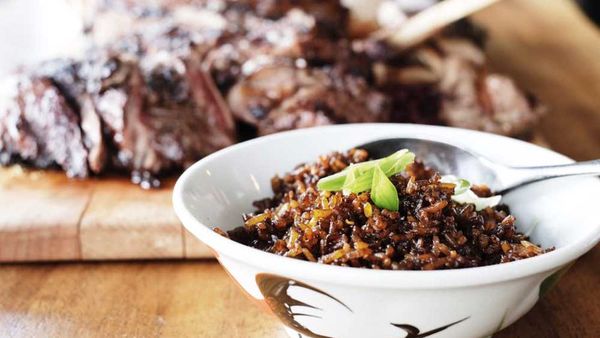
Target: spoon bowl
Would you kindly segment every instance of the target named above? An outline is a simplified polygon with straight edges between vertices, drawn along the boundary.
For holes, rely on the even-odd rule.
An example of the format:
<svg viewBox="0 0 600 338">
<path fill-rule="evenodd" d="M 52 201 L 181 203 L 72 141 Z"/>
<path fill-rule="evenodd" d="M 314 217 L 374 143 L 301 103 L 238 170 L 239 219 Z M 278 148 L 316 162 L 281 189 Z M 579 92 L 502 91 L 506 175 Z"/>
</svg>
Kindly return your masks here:
<svg viewBox="0 0 600 338">
<path fill-rule="evenodd" d="M 452 144 L 423 138 L 388 138 L 369 142 L 356 147 L 368 150 L 371 158 L 381 158 L 387 156 L 400 149 L 408 149 L 415 153 L 417 158 L 443 174 L 451 174 L 468 180 L 472 182 L 485 182 L 492 191 L 501 194 L 534 182 L 549 179 L 568 176 L 589 176 L 600 175 L 600 160 L 595 160 L 561 165 L 522 167 L 511 167 L 493 161 L 477 153 Z"/>
<path fill-rule="evenodd" d="M 400 149 L 408 149 L 414 153 L 419 160 L 443 174 L 450 174 L 470 180 L 472 182 L 485 182 L 492 190 L 496 190 L 501 184 L 496 172 L 488 167 L 486 162 L 482 161 L 471 152 L 450 144 L 426 139 L 410 138 L 390 138 L 370 142 L 356 147 L 367 150 L 372 158 L 382 158 L 391 154 Z"/>
</svg>

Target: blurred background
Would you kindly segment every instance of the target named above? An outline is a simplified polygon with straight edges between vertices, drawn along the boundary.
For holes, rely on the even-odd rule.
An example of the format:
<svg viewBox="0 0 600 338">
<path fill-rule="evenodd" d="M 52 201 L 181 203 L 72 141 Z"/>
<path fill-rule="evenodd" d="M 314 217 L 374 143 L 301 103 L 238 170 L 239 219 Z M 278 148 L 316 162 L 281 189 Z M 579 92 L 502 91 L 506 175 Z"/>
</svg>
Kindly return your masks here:
<svg viewBox="0 0 600 338">
<path fill-rule="evenodd" d="M 590 0 L 533 0 L 527 1 L 505 0 L 473 16 L 473 21 L 483 28 L 488 38 L 484 48 L 491 71 L 502 73 L 513 79 L 520 88 L 535 95 L 546 111 L 536 128 L 539 141 L 579 160 L 600 157 L 600 109 L 595 98 L 600 91 L 600 40 L 597 26 L 593 21 L 598 22 L 600 14 L 598 2 Z M 42 61 L 59 57 L 79 57 L 93 44 L 84 32 L 96 19 L 98 4 L 119 7 L 125 3 L 150 4 L 154 6 L 162 1 L 34 0 L 1 0 L 0 5 L 0 70 L 0 75 L 6 75 L 23 66 L 33 66 Z M 376 0 L 363 3 L 363 7 L 357 6 L 355 17 L 368 16 L 375 6 L 364 5 L 383 2 Z M 396 1 L 406 8 L 423 6 L 436 1 Z M 116 20 L 111 29 L 125 32 L 129 29 L 128 24 Z M 357 1 L 348 0 L 349 4 Z"/>
<path fill-rule="evenodd" d="M 71 1 L 63 0 L 1 0 L 0 5 L 0 40 L 4 43 L 0 44 L 0 74 L 6 74 L 23 65 L 32 65 L 50 58 L 80 55 L 84 49 L 83 28 L 83 18 Z"/>
<path fill-rule="evenodd" d="M 540 129 L 552 148 L 581 160 L 600 157 L 600 109 L 597 104 L 597 93 L 600 93 L 600 65 L 600 32 L 597 24 L 593 23 L 578 7 L 576 2 L 566 0 L 532 1 L 508 1 L 497 6 L 494 10 L 484 11 L 475 16 L 475 20 L 486 26 L 491 36 L 487 51 L 493 67 L 509 73 L 520 83 L 534 92 L 548 105 L 548 114 L 542 118 Z M 598 1 L 581 1 L 592 17 L 598 17 Z"/>
</svg>

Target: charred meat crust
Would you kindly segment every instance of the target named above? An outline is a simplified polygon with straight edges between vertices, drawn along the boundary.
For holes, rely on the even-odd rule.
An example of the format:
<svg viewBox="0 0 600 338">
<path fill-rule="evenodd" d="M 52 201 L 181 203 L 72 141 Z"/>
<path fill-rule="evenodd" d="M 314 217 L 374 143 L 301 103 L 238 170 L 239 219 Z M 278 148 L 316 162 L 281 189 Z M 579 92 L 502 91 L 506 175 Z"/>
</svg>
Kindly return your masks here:
<svg viewBox="0 0 600 338">
<path fill-rule="evenodd" d="M 20 73 L 17 81 L 7 81 L 6 98 L 0 102 L 0 162 L 21 161 L 41 167 L 58 166 L 71 176 L 80 177 L 116 170 L 131 173 L 133 181 L 148 187 L 159 185 L 157 178 L 185 167 L 205 155 L 232 144 L 237 140 L 291 129 L 338 123 L 373 122 L 403 122 L 440 124 L 477 129 L 513 136 L 527 136 L 539 117 L 539 105 L 505 76 L 488 73 L 482 51 L 486 35 L 467 21 L 460 21 L 415 48 L 401 53 L 375 37 L 359 40 L 349 36 L 349 14 L 338 1 L 282 0 L 171 0 L 158 3 L 141 3 L 129 0 L 100 0 L 87 29 L 95 45 L 82 60 L 54 60 Z M 114 29 L 126 25 L 130 30 Z M 235 129 L 241 125 L 242 135 Z"/>
</svg>

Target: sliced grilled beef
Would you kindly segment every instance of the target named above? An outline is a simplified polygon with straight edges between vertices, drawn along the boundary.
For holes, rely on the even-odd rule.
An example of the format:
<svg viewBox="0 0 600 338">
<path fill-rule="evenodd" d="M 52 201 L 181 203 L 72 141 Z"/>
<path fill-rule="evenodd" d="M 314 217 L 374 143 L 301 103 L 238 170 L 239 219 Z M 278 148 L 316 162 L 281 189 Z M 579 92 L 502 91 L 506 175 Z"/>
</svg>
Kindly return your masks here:
<svg viewBox="0 0 600 338">
<path fill-rule="evenodd" d="M 160 162 L 153 149 L 149 147 L 152 137 L 141 122 L 144 106 L 144 89 L 143 80 L 135 59 L 121 58 L 117 56 L 102 55 L 96 56 L 86 64 L 86 73 L 88 77 L 87 90 L 92 99 L 92 103 L 101 119 L 104 125 L 104 132 L 107 138 L 108 148 L 116 150 L 111 159 L 112 165 L 119 168 L 128 170 L 154 168 L 156 173 L 160 168 Z"/>
<path fill-rule="evenodd" d="M 443 123 L 452 126 L 479 130 L 511 136 L 526 136 L 538 120 L 540 111 L 515 84 L 512 80 L 498 74 L 488 74 L 485 65 L 485 59 L 481 50 L 471 43 L 464 39 L 443 39 L 438 44 L 444 54 L 442 70 L 440 74 L 439 90 L 442 98 L 439 116 Z"/>
<path fill-rule="evenodd" d="M 485 56 L 481 47 L 481 35 L 460 31 L 462 26 L 458 25 L 454 30 L 447 29 L 443 34 L 410 51 L 400 54 L 381 41 L 364 41 L 354 44 L 355 52 L 365 54 L 374 61 L 374 75 L 378 86 L 393 100 L 393 121 L 434 124 L 442 124 L 458 127 L 476 129 L 511 136 L 525 137 L 539 119 L 540 108 L 533 102 L 510 79 L 498 74 L 488 74 L 485 62 Z"/>
<path fill-rule="evenodd" d="M 80 120 L 76 114 L 50 79 L 43 77 L 33 77 L 20 75 L 5 81 L 2 91 L 5 96 L 0 101 L 0 157 L 6 162 L 11 158 L 16 158 L 42 168 L 46 168 L 53 165 L 58 165 L 65 171 L 69 177 L 87 177 L 89 173 L 87 161 L 88 153 L 84 145 L 83 136 L 79 126 Z"/>
<path fill-rule="evenodd" d="M 340 30 L 345 29 L 344 25 L 347 19 L 347 9 L 338 1 L 293 0 L 250 0 L 234 1 L 230 0 L 226 2 L 229 8 L 234 10 L 236 6 L 240 7 L 240 3 L 246 7 L 237 9 L 246 10 L 250 10 L 254 13 L 259 16 L 273 19 L 277 19 L 285 15 L 294 8 L 298 8 L 314 16 L 316 20 L 330 27 Z"/>
<path fill-rule="evenodd" d="M 0 162 L 18 159 L 43 167 L 58 165 L 71 175 L 81 177 L 115 168 L 132 173 L 133 180 L 145 187 L 157 185 L 156 176 L 184 167 L 201 157 L 231 144 L 236 140 L 235 123 L 242 124 L 245 138 L 284 130 L 336 123 L 383 122 L 391 121 L 441 124 L 485 130 L 515 136 L 526 135 L 538 118 L 536 105 L 507 78 L 487 72 L 482 48 L 484 35 L 467 22 L 458 23 L 411 50 L 396 50 L 375 36 L 362 41 L 350 40 L 347 14 L 338 1 L 286 0 L 174 0 L 141 2 L 134 0 L 98 0 L 90 2 L 100 4 L 89 13 L 96 13 L 89 35 L 96 41 L 91 53 L 81 61 L 63 60 L 48 62 L 9 84 L 8 97 L 0 100 Z M 418 9 L 429 5 L 436 0 L 424 0 L 399 8 L 408 17 Z"/>
<path fill-rule="evenodd" d="M 236 117 L 259 128 L 259 134 L 266 134 L 294 128 L 333 123 L 385 122 L 390 120 L 390 103 L 384 95 L 372 89 L 364 78 L 347 72 L 345 67 L 333 68 L 310 68 L 298 67 L 284 60 L 261 67 L 235 85 L 228 94 L 227 101 Z"/>
<path fill-rule="evenodd" d="M 274 61 L 257 69 L 251 74 L 237 83 L 229 92 L 227 96 L 227 102 L 235 117 L 252 125 L 257 125 L 259 121 L 265 118 L 271 110 L 277 106 L 284 100 L 298 91 L 300 87 L 319 85 L 319 81 L 325 79 L 322 73 L 318 73 L 317 77 L 311 75 L 310 71 L 294 66 L 290 60 L 282 59 L 284 60 Z"/>
<path fill-rule="evenodd" d="M 267 134 L 283 130 L 333 123 L 383 122 L 390 119 L 390 105 L 384 95 L 371 89 L 364 78 L 345 73 L 342 68 L 307 69 L 281 62 L 262 67 L 233 87 L 227 98 L 234 115 L 248 123 L 258 126 L 259 134 Z"/>
<path fill-rule="evenodd" d="M 266 118 L 258 122 L 258 135 L 264 135 L 281 131 L 329 124 L 342 123 L 385 122 L 390 121 L 390 105 L 386 97 L 382 94 L 363 86 L 360 79 L 352 78 L 345 81 L 356 83 L 346 84 L 341 88 L 318 85 L 300 88 L 295 94 L 285 100 L 268 114 Z"/>
<path fill-rule="evenodd" d="M 140 57 L 124 54 L 113 55 L 107 54 L 98 57 L 90 63 L 87 78 L 92 80 L 88 84 L 88 91 L 93 99 L 93 104 L 105 127 L 105 133 L 108 137 L 109 147 L 116 150 L 112 160 L 114 166 L 132 172 L 135 176 L 149 179 L 141 182 L 143 186 L 156 183 L 151 177 L 162 174 L 171 170 L 187 166 L 203 156 L 229 145 L 235 142 L 235 127 L 231 114 L 207 73 L 201 68 L 201 64 L 195 53 L 190 53 L 184 58 L 164 50 L 153 52 L 147 52 Z"/>
<path fill-rule="evenodd" d="M 298 9 L 294 9 L 278 20 L 271 20 L 253 16 L 244 17 L 238 33 L 234 34 L 220 42 L 218 46 L 208 53 L 204 62 L 210 70 L 220 90 L 227 92 L 230 87 L 242 77 L 249 74 L 258 66 L 269 63 L 271 59 L 289 58 L 293 60 L 297 59 L 310 65 L 332 64 L 339 52 L 337 39 L 320 29 L 314 17 Z"/>
<path fill-rule="evenodd" d="M 203 34 L 209 32 L 222 32 L 226 30 L 235 30 L 235 25 L 227 21 L 219 9 L 223 7 L 218 5 L 217 1 L 210 1 L 217 3 L 217 6 L 210 6 L 194 1 L 175 1 L 145 2 L 121 0 L 115 1 L 105 1 L 95 8 L 89 9 L 93 18 L 89 23 L 89 35 L 96 46 L 104 46 L 111 45 L 120 40 L 129 36 L 134 32 L 142 35 L 157 36 L 165 33 L 165 27 L 180 28 L 190 33 L 198 33 Z"/>
<path fill-rule="evenodd" d="M 68 59 L 58 59 L 45 62 L 38 68 L 35 71 L 36 76 L 43 76 L 49 78 L 65 97 L 73 111 L 79 114 L 84 141 L 85 146 L 88 151 L 88 164 L 89 168 L 92 172 L 97 174 L 104 170 L 107 160 L 107 151 L 102 132 L 102 123 L 100 117 L 96 111 L 93 101 L 86 89 L 86 64 L 79 61 Z"/>
<path fill-rule="evenodd" d="M 471 74 L 477 77 L 472 82 L 468 82 L 462 74 L 462 79 L 450 78 L 443 82 L 443 97 L 440 114 L 440 119 L 446 124 L 457 127 L 473 129 L 505 135 L 521 137 L 527 137 L 538 119 L 540 110 L 534 107 L 525 94 L 518 89 L 512 80 L 504 76 L 496 74 Z"/>
<path fill-rule="evenodd" d="M 203 69 L 199 58 L 192 53 L 185 58 L 176 57 L 172 54 L 163 51 L 157 53 L 144 56 L 141 63 L 147 90 L 146 108 L 151 119 L 151 126 L 159 132 L 154 144 L 165 158 L 187 166 L 203 156 L 235 143 L 235 126 L 230 112 L 209 74 Z"/>
</svg>

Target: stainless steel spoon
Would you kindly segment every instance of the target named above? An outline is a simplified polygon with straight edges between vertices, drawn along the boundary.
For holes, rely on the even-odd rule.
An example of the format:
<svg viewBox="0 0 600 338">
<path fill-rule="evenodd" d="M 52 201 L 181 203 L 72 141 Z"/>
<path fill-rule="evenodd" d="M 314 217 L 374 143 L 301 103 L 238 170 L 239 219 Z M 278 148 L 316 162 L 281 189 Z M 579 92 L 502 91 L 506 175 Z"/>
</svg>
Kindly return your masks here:
<svg viewBox="0 0 600 338">
<path fill-rule="evenodd" d="M 479 154 L 471 152 L 450 144 L 425 139 L 411 138 L 391 138 L 370 142 L 356 147 L 367 150 L 371 158 L 382 158 L 398 150 L 406 148 L 415 153 L 418 159 L 437 170 L 442 174 L 450 174 L 467 179 L 474 183 L 487 184 L 496 194 L 502 194 L 530 183 L 548 179 L 569 176 L 591 176 L 600 175 L 600 160 L 596 160 L 558 165 L 526 167 L 511 167 L 494 162 Z"/>
</svg>

